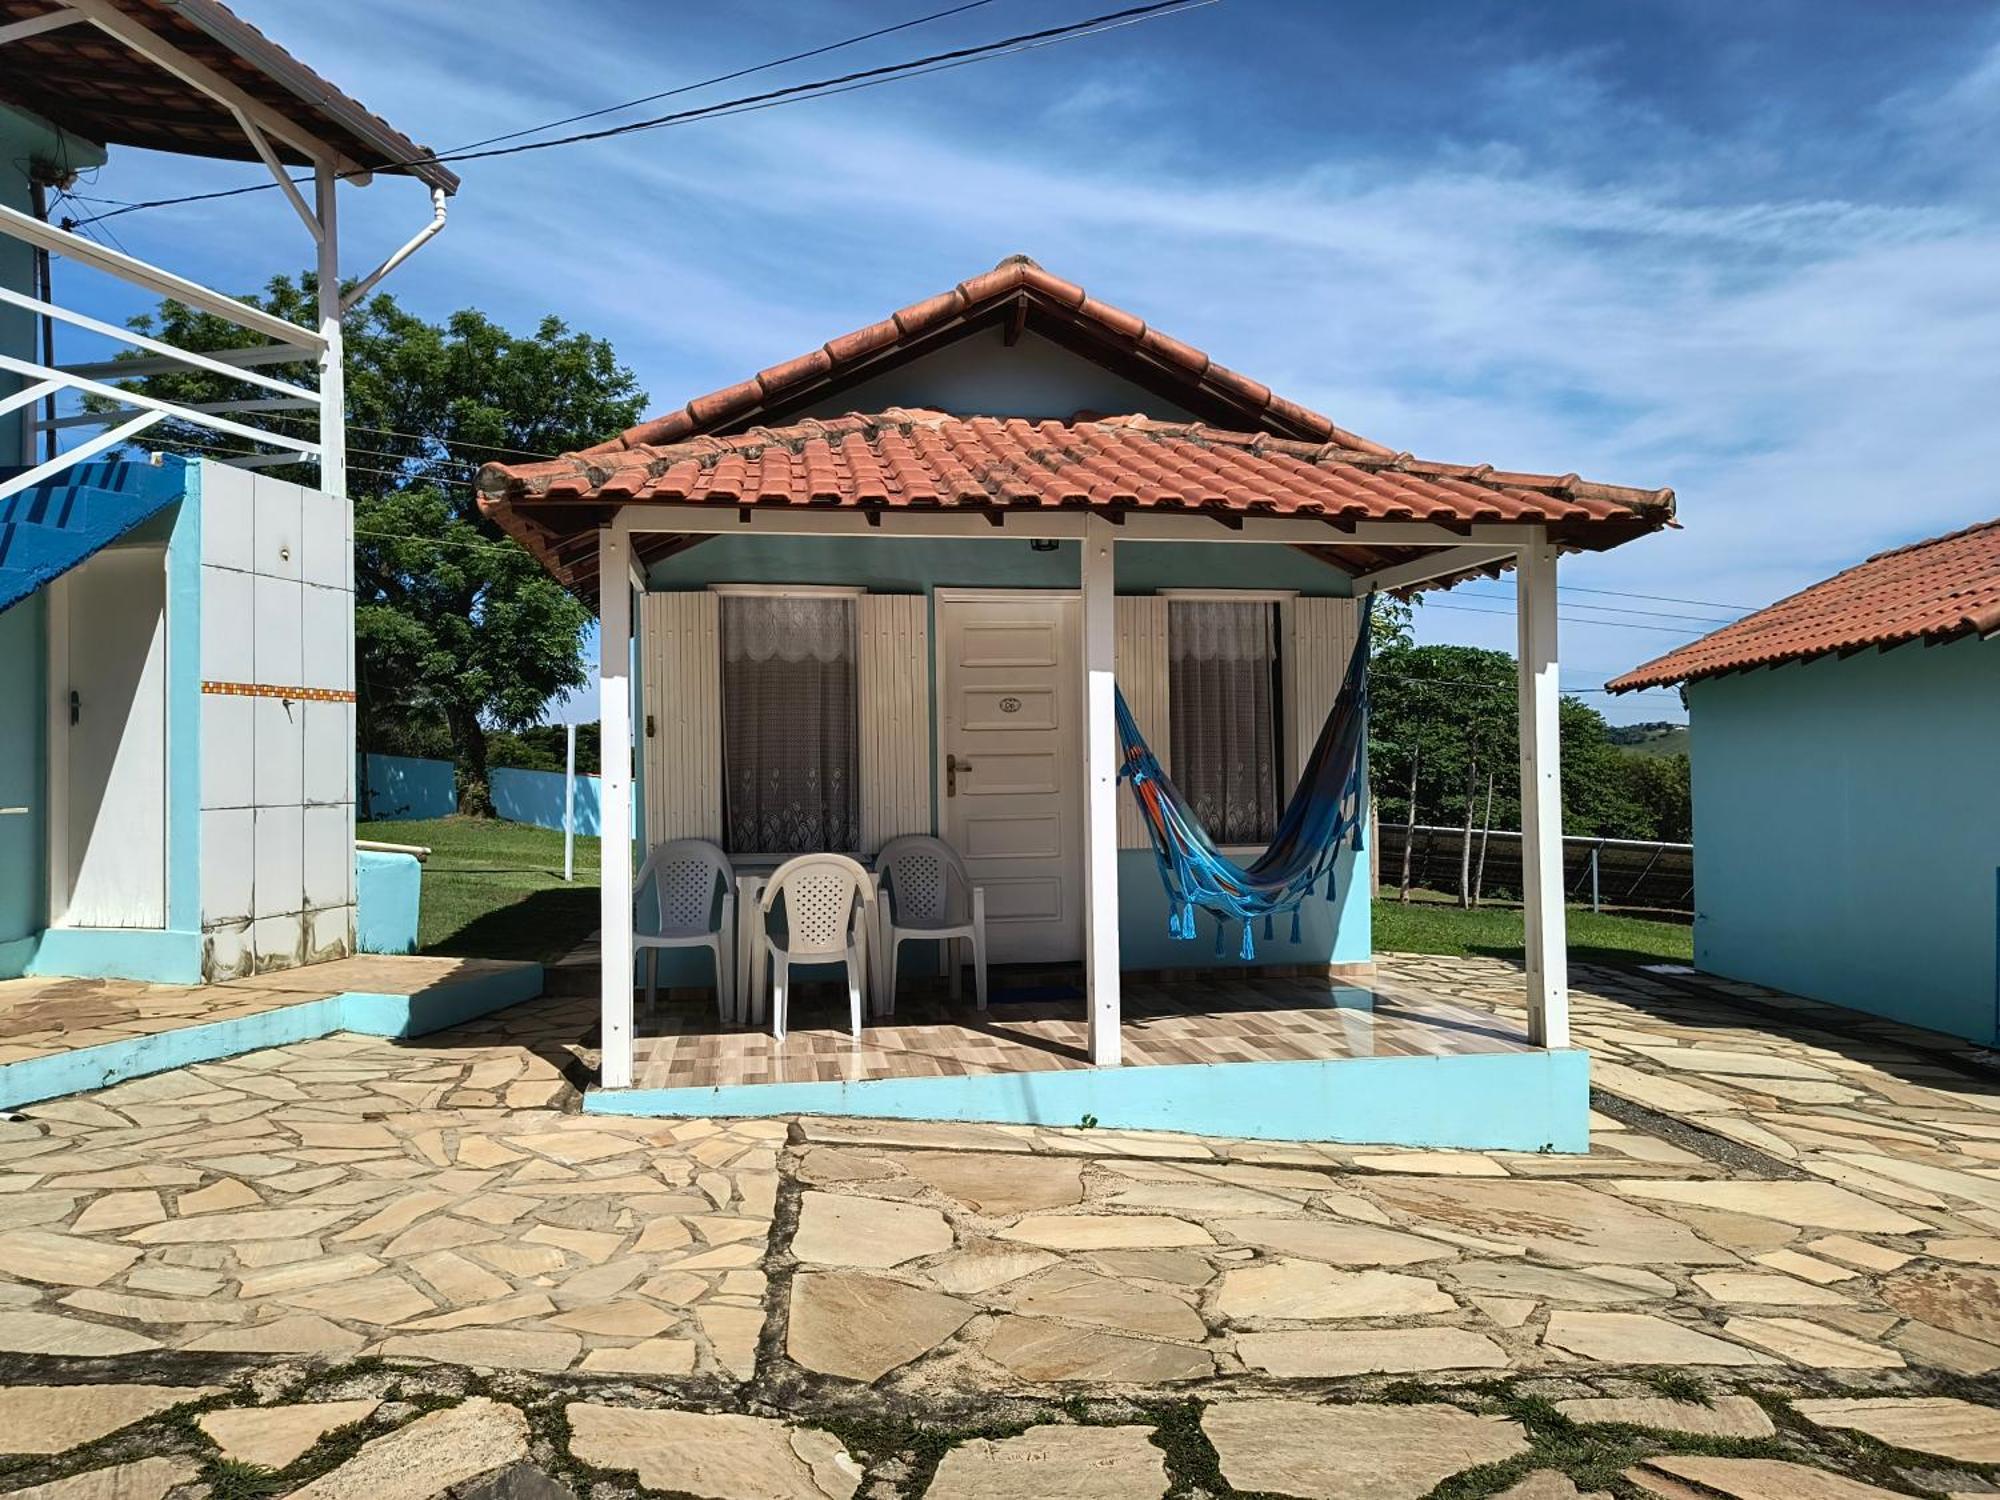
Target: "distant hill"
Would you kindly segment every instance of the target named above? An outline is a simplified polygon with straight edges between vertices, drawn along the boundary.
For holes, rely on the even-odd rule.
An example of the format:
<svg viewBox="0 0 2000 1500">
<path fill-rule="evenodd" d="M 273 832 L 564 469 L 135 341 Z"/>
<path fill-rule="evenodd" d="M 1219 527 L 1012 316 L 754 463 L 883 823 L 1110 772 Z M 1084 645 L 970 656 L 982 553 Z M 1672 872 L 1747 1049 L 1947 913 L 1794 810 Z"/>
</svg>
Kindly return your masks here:
<svg viewBox="0 0 2000 1500">
<path fill-rule="evenodd" d="M 1646 756 L 1668 756 L 1688 753 L 1691 747 L 1688 725 L 1661 721 L 1609 726 L 1610 741 L 1632 754 Z"/>
</svg>

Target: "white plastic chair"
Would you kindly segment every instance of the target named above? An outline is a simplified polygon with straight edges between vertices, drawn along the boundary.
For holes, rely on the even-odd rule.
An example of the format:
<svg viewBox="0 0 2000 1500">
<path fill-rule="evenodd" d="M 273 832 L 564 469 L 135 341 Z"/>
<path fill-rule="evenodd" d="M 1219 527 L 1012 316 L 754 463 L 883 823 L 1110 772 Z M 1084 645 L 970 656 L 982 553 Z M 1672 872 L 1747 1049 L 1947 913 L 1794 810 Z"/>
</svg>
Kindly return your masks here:
<svg viewBox="0 0 2000 1500">
<path fill-rule="evenodd" d="M 866 904 L 872 892 L 868 872 L 854 860 L 837 854 L 808 854 L 795 857 L 772 871 L 760 901 L 757 991 L 762 994 L 764 964 L 770 965 L 772 990 L 772 1036 L 781 1041 L 787 1033 L 790 964 L 843 962 L 847 972 L 852 1036 L 859 1038 L 862 1027 L 862 998 L 866 977 Z M 781 896 L 785 904 L 785 934 L 782 942 L 767 932 L 769 914 Z"/>
<path fill-rule="evenodd" d="M 736 884 L 733 866 L 724 851 L 709 841 L 691 838 L 668 841 L 654 848 L 633 887 L 642 892 L 649 877 L 653 879 L 658 932 L 634 935 L 634 947 L 645 955 L 647 1012 L 655 1009 L 659 950 L 704 947 L 712 951 L 715 964 L 718 1014 L 725 1023 L 735 1019 Z M 717 885 L 722 889 L 718 908 Z"/>
<path fill-rule="evenodd" d="M 971 946 L 978 1010 L 985 1011 L 988 997 L 984 891 L 973 884 L 963 858 L 948 843 L 927 835 L 906 835 L 889 840 L 877 856 L 876 868 L 886 890 L 881 914 L 885 1011 L 893 1014 L 901 943 L 914 940 L 936 941 L 949 978 L 951 998 L 958 999 L 963 989 L 958 944 L 963 940 Z"/>
</svg>

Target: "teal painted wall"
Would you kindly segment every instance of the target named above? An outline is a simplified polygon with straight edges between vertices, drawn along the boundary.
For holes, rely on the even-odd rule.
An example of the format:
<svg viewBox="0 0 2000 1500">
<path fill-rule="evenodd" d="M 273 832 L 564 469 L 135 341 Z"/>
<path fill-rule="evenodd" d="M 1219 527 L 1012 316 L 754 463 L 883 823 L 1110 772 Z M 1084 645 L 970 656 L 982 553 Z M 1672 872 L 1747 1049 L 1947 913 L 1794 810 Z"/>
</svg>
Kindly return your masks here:
<svg viewBox="0 0 2000 1500">
<path fill-rule="evenodd" d="M 875 538 L 871 537 L 741 537 L 724 535 L 675 555 L 648 570 L 653 590 L 697 588 L 713 583 L 792 583 L 855 586 L 883 592 L 928 592 L 937 587 L 1077 588 L 1081 569 L 1077 543 L 1063 542 L 1054 551 L 1038 552 L 1025 540 Z M 1123 542 L 1115 548 L 1115 586 L 1120 592 L 1139 593 L 1174 587 L 1287 589 L 1310 595 L 1346 597 L 1352 593 L 1346 575 L 1288 546 L 1244 543 Z"/>
<path fill-rule="evenodd" d="M 2000 956 L 1995 955 L 2000 895 L 2000 796 L 1994 795 L 2000 743 L 2000 641 L 1967 640 L 1932 649 L 1917 645 L 1736 675 L 1692 684 L 1696 963 L 1700 968 L 1985 1042 L 2000 1041 Z"/>
<path fill-rule="evenodd" d="M 32 953 L 33 935 L 44 925 L 46 904 L 44 805 L 46 779 L 45 684 L 46 638 L 44 595 L 38 591 L 0 614 L 0 731 L 0 809 L 26 809 L 22 812 L 0 811 L 0 978 L 20 974 Z"/>
<path fill-rule="evenodd" d="M 419 929 L 421 896 L 421 863 L 414 855 L 370 850 L 356 851 L 356 941 L 358 952 L 406 955 L 416 950 Z"/>
<path fill-rule="evenodd" d="M 794 583 L 860 587 L 879 592 L 932 593 L 938 587 L 970 587 L 1075 589 L 1079 581 L 1080 555 L 1074 542 L 1040 553 L 1023 540 L 874 538 L 738 537 L 725 534 L 651 567 L 648 582 L 654 590 L 694 589 L 714 583 Z M 1127 542 L 1115 548 L 1115 585 L 1121 593 L 1146 593 L 1169 587 L 1287 589 L 1307 595 L 1346 597 L 1352 593 L 1347 576 L 1292 548 L 1278 545 Z M 1239 932 L 1232 930 L 1221 958 L 1214 954 L 1212 920 L 1201 916 L 1197 941 L 1176 941 L 1167 936 L 1167 901 L 1150 851 L 1122 850 L 1119 867 L 1122 965 L 1131 969 L 1237 967 Z M 1287 920 L 1268 943 L 1257 932 L 1255 966 L 1365 963 L 1372 955 L 1369 900 L 1357 851 L 1347 848 L 1336 863 L 1336 901 L 1313 897 L 1302 910 L 1302 942 L 1291 945 Z M 704 983 L 677 957 L 662 960 L 662 983 Z"/>
</svg>

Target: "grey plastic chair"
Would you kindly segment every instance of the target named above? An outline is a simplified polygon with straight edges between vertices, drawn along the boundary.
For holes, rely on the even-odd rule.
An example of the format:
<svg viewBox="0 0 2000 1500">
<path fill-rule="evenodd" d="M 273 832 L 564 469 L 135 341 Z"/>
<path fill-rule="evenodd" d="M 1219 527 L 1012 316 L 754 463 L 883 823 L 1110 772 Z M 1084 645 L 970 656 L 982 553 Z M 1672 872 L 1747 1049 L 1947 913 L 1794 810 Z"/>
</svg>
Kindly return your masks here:
<svg viewBox="0 0 2000 1500">
<path fill-rule="evenodd" d="M 634 948 L 645 955 L 647 1011 L 655 1009 L 659 950 L 704 947 L 713 952 L 719 1017 L 726 1023 L 735 1021 L 736 879 L 730 860 L 722 849 L 708 840 L 688 838 L 664 842 L 651 853 L 633 887 L 642 892 L 649 876 L 654 882 L 658 932 L 634 935 Z"/>
<path fill-rule="evenodd" d="M 885 892 L 881 915 L 884 1009 L 893 1014 L 901 943 L 914 940 L 937 941 L 953 999 L 959 998 L 963 987 L 957 947 L 963 941 L 971 947 L 978 1010 L 985 1011 L 988 999 L 984 890 L 974 885 L 962 856 L 945 841 L 928 835 L 906 835 L 889 840 L 877 856 L 876 868 Z"/>
<path fill-rule="evenodd" d="M 868 872 L 854 860 L 838 854 L 801 854 L 776 868 L 766 884 L 759 908 L 756 989 L 761 995 L 764 966 L 769 965 L 772 988 L 772 1036 L 782 1041 L 788 1026 L 789 967 L 793 963 L 844 963 L 847 972 L 852 1036 L 860 1037 L 863 1021 L 862 998 L 866 981 L 867 907 L 872 891 Z M 782 941 L 766 932 L 769 914 L 781 896 L 785 904 L 785 934 Z"/>
</svg>

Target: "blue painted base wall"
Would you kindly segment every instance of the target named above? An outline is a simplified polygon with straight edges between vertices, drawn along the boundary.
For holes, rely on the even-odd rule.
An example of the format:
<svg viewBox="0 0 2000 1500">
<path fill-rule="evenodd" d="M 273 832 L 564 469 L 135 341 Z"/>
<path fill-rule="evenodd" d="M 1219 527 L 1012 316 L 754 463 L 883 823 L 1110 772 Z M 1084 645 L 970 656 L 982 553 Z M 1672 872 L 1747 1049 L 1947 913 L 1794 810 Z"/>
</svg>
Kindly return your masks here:
<svg viewBox="0 0 2000 1500">
<path fill-rule="evenodd" d="M 643 1116 L 821 1115 L 1077 1126 L 1088 1116 L 1101 1128 L 1170 1130 L 1239 1138 L 1582 1153 L 1588 1149 L 1588 1056 L 1579 1050 L 1493 1054 L 1064 1070 L 951 1078 L 921 1078 L 709 1088 L 598 1090 L 585 1095 L 585 1112 Z"/>
<path fill-rule="evenodd" d="M 366 850 L 356 852 L 356 941 L 359 952 L 383 954 L 407 954 L 416 951 L 419 930 L 421 903 L 421 863 L 412 855 Z"/>
<path fill-rule="evenodd" d="M 1697 967 L 1983 1042 L 2000 1042 L 2000 797 L 1994 793 L 2000 748 L 2000 641 L 1967 640 L 1939 647 L 1916 645 L 1729 676 L 1691 685 Z"/>
</svg>

